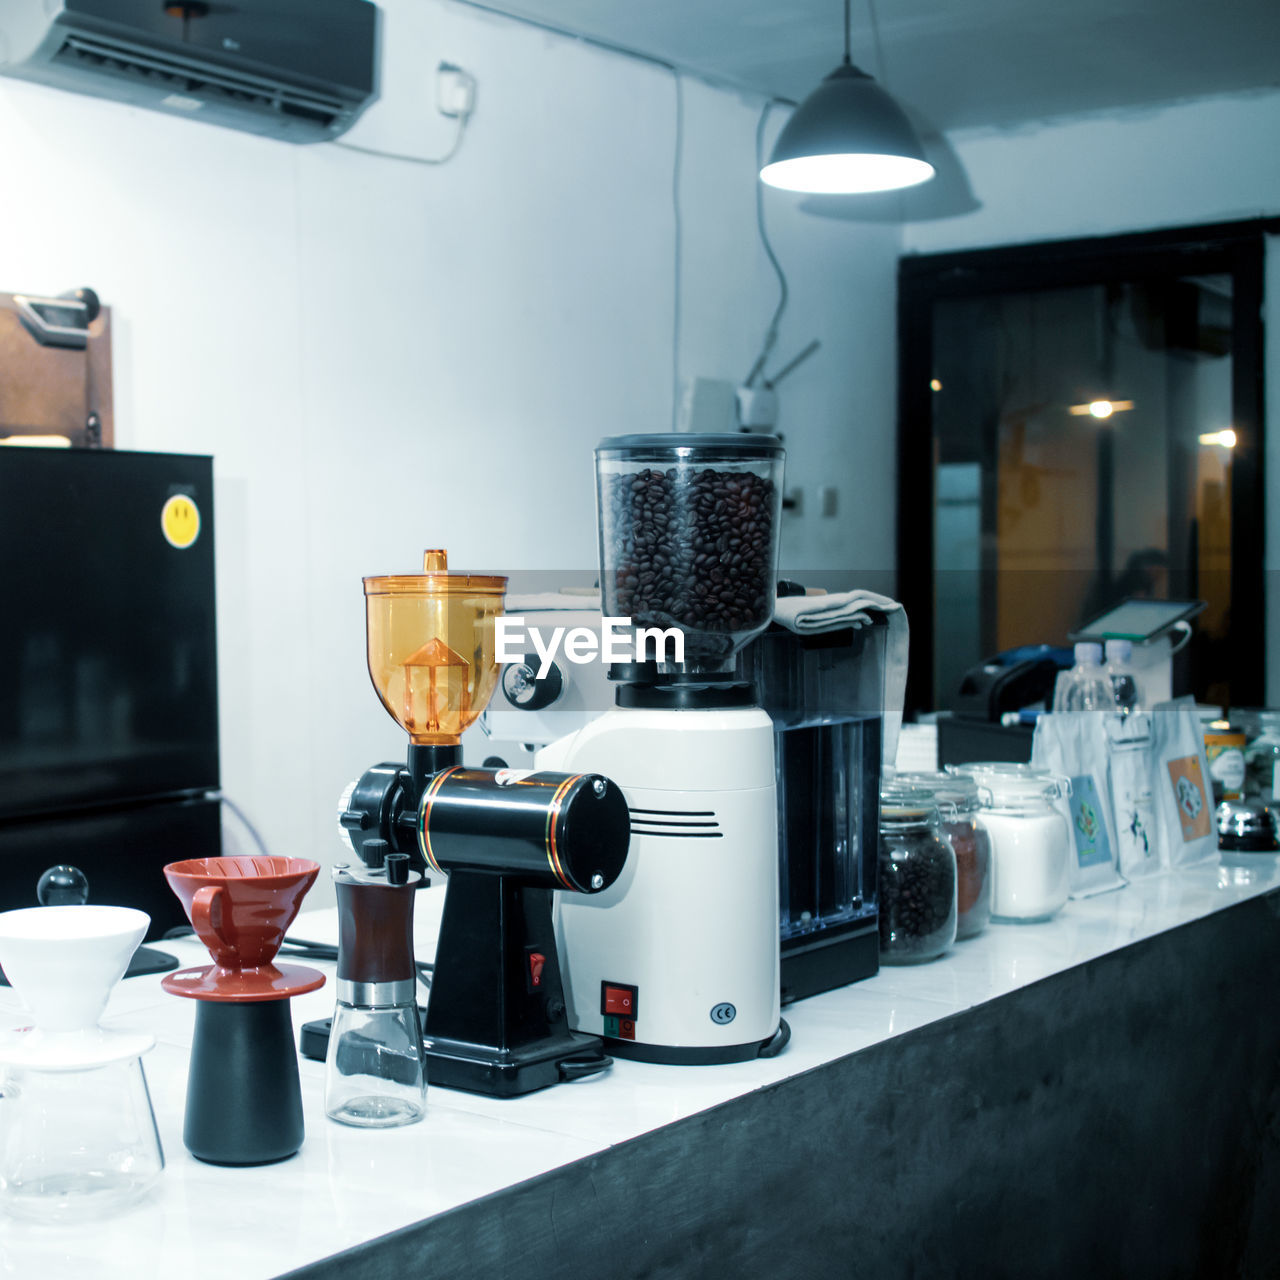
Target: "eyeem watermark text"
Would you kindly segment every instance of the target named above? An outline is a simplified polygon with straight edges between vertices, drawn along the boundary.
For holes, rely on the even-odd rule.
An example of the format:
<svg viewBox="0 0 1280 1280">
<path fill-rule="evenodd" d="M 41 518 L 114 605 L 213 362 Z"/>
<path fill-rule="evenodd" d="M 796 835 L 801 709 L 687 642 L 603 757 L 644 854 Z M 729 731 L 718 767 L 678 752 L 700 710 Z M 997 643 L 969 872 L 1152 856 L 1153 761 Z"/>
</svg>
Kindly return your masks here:
<svg viewBox="0 0 1280 1280">
<path fill-rule="evenodd" d="M 634 628 L 630 617 L 603 617 L 600 631 L 585 626 L 527 629 L 524 618 L 500 615 L 496 620 L 496 656 L 499 663 L 522 663 L 531 649 L 540 659 L 536 679 L 545 679 L 559 651 L 563 650 L 564 658 L 576 664 L 586 664 L 598 660 L 605 664 L 653 661 L 664 663 L 683 663 L 685 633 L 679 628 Z"/>
</svg>

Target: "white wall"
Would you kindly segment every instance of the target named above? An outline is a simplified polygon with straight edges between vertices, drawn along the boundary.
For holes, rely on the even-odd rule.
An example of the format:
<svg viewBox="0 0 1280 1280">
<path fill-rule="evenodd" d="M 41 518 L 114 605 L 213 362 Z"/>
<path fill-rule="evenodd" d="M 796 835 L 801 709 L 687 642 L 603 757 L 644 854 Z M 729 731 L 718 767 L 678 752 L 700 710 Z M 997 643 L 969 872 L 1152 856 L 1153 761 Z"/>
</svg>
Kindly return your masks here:
<svg viewBox="0 0 1280 1280">
<path fill-rule="evenodd" d="M 336 853 L 333 817 L 341 786 L 374 760 L 403 756 L 404 742 L 373 696 L 364 667 L 362 574 L 415 570 L 423 546 L 448 546 L 453 565 L 496 570 L 592 568 L 595 560 L 591 447 L 602 434 L 667 429 L 672 395 L 674 83 L 670 73 L 454 5 L 386 0 L 383 95 L 348 140 L 428 156 L 446 151 L 453 127 L 434 113 L 434 66 L 446 58 L 479 79 L 478 107 L 459 155 L 440 169 L 405 165 L 322 146 L 303 148 L 0 79 L 0 162 L 9 196 L 0 204 L 0 288 L 52 292 L 90 284 L 113 309 L 117 446 L 215 456 L 223 779 L 226 791 L 257 821 L 273 850 L 328 859 Z M 891 496 L 893 444 L 893 286 L 897 231 L 832 225 L 795 212 L 793 198 L 770 196 L 769 221 L 794 290 L 777 357 L 821 336 L 825 350 L 784 386 L 783 409 L 794 478 L 842 485 L 841 516 L 787 526 L 788 563 L 803 567 L 892 561 L 892 506 L 860 504 L 863 487 Z M 738 380 L 750 365 L 777 295 L 755 232 L 753 146 L 759 103 L 686 81 L 681 371 Z"/>
<path fill-rule="evenodd" d="M 949 137 L 980 206 L 972 212 L 949 220 L 906 225 L 902 239 L 905 253 L 924 253 L 1147 230 L 1280 215 L 1280 92 L 1203 100 L 1152 110 L 1058 122 L 1011 131 L 970 131 Z M 1266 431 L 1271 443 L 1267 463 L 1268 703 L 1280 704 L 1280 237 L 1268 241 L 1266 293 L 1269 300 L 1265 380 L 1269 389 Z"/>
</svg>

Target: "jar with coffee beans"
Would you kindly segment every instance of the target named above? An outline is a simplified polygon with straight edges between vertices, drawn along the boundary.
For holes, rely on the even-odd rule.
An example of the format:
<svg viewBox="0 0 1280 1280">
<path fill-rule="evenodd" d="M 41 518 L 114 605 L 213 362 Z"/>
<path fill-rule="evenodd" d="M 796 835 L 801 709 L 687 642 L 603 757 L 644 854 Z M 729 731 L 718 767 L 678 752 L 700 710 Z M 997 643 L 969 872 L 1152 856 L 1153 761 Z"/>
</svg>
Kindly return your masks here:
<svg viewBox="0 0 1280 1280">
<path fill-rule="evenodd" d="M 776 590 L 774 579 L 780 521 L 783 446 L 775 436 L 675 433 L 610 437 L 595 449 L 604 614 L 630 618 L 635 627 L 683 630 L 686 671 L 722 672 L 730 669 L 735 653 L 771 620 Z"/>
<path fill-rule="evenodd" d="M 957 926 L 957 866 L 955 853 L 940 831 L 940 812 L 930 789 L 895 778 L 886 781 L 881 790 L 879 858 L 878 862 L 880 957 L 884 963 L 912 963 L 930 960 L 944 953 L 955 942 Z"/>
</svg>

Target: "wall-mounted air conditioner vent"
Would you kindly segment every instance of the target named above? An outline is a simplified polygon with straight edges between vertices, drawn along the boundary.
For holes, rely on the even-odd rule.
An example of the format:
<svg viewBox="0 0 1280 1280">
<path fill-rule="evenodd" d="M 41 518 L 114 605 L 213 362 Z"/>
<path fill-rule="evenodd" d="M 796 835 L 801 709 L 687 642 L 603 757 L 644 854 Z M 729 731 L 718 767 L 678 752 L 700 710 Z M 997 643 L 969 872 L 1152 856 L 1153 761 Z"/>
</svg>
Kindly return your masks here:
<svg viewBox="0 0 1280 1280">
<path fill-rule="evenodd" d="M 261 0 L 252 15 L 230 5 L 178 4 L 163 6 L 150 0 L 55 0 L 51 7 L 40 0 L 5 0 L 14 10 L 0 16 L 0 49 L 19 50 L 0 70 L 10 75 L 299 142 L 329 139 L 346 131 L 375 95 L 377 9 L 367 0 Z"/>
<path fill-rule="evenodd" d="M 52 57 L 55 64 L 80 67 L 94 74 L 147 81 L 193 101 L 192 109 L 200 109 L 204 101 L 220 101 L 230 105 L 241 105 L 265 112 L 275 111 L 315 121 L 327 129 L 343 117 L 347 105 L 333 96 L 312 95 L 245 74 L 196 66 L 159 54 L 147 54 L 119 44 L 89 37 L 70 35 Z"/>
</svg>

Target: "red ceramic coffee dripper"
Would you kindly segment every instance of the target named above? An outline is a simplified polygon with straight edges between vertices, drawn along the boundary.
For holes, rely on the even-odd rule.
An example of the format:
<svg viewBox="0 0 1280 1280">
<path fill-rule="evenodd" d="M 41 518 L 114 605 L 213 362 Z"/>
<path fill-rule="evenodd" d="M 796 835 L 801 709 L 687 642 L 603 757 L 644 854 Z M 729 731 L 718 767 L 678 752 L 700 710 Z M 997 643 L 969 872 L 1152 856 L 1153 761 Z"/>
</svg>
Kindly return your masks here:
<svg viewBox="0 0 1280 1280">
<path fill-rule="evenodd" d="M 323 986 L 324 974 L 308 967 L 273 963 L 277 952 L 319 870 L 319 864 L 307 859 L 247 856 L 194 859 L 168 864 L 163 871 L 198 935 L 213 956 L 214 964 L 172 973 L 162 980 L 162 987 L 172 994 L 213 1001 L 249 1001 L 281 999 Z"/>
</svg>

